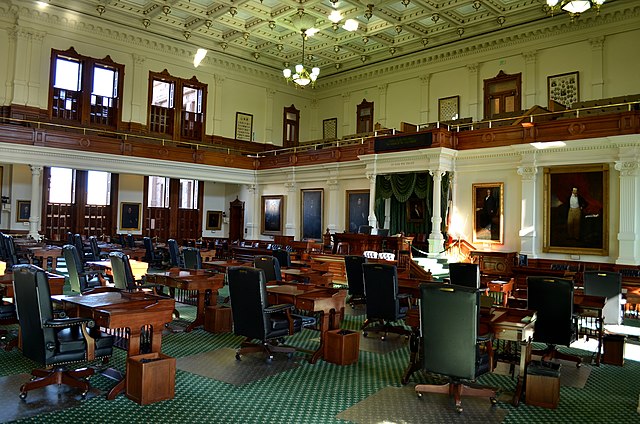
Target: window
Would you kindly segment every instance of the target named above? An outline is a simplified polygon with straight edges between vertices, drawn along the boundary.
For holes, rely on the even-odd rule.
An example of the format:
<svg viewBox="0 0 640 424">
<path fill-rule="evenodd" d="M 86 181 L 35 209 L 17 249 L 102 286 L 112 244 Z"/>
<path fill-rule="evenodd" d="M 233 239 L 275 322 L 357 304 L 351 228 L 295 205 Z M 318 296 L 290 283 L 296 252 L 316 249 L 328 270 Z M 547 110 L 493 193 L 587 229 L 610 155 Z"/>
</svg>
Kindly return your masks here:
<svg viewBox="0 0 640 424">
<path fill-rule="evenodd" d="M 169 208 L 169 183 L 170 179 L 165 177 L 151 176 L 149 177 L 148 192 L 148 206 L 152 207 Z"/>
<path fill-rule="evenodd" d="M 172 77 L 166 70 L 161 73 L 150 72 L 149 105 L 149 128 L 151 132 L 170 137 L 174 139 L 202 141 L 204 134 L 205 100 L 207 91 L 207 85 L 201 83 L 194 77 L 189 80 Z"/>
<path fill-rule="evenodd" d="M 299 142 L 299 115 L 300 113 L 293 104 L 289 107 L 285 107 L 283 120 L 284 124 L 283 133 L 283 147 L 293 147 L 298 146 Z"/>
<path fill-rule="evenodd" d="M 179 200 L 180 208 L 187 209 L 198 209 L 198 181 L 194 180 L 180 179 L 180 198 Z"/>
<path fill-rule="evenodd" d="M 51 167 L 50 171 L 49 188 L 49 194 L 48 203 L 62 203 L 69 204 L 73 203 L 75 196 L 74 190 L 75 184 L 75 173 L 73 169 Z"/>
<path fill-rule="evenodd" d="M 113 62 L 108 56 L 103 59 L 96 59 L 80 55 L 71 48 L 65 51 L 52 50 L 50 97 L 49 110 L 50 118 L 54 120 L 73 121 L 74 124 L 82 125 L 101 126 L 118 129 L 121 121 L 121 111 L 119 107 L 119 97 L 122 91 L 122 82 L 120 77 L 124 71 L 124 66 Z"/>
<path fill-rule="evenodd" d="M 519 112 L 521 109 L 521 73 L 515 74 L 506 74 L 501 70 L 496 77 L 484 80 L 484 115 L 485 119 L 497 118 L 495 116 L 505 113 Z"/>
<path fill-rule="evenodd" d="M 87 171 L 87 198 L 86 203 L 89 205 L 110 205 L 111 179 L 111 174 L 107 172 L 93 171 Z"/>
</svg>

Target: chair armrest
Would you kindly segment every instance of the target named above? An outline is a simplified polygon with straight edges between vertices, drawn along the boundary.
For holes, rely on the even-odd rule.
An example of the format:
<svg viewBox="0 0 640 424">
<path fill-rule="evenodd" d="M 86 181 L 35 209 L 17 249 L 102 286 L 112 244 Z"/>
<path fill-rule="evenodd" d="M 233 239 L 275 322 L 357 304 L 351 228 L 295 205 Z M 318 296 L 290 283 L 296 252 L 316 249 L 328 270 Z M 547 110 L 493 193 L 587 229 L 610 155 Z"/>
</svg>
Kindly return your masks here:
<svg viewBox="0 0 640 424">
<path fill-rule="evenodd" d="M 93 320 L 89 318 L 84 318 L 78 317 L 80 318 L 70 318 L 52 319 L 46 320 L 43 324 L 43 328 L 62 328 L 81 325 L 85 324 L 90 327 L 93 327 L 95 324 Z"/>
<path fill-rule="evenodd" d="M 268 314 L 289 310 L 290 311 L 294 309 L 294 305 L 292 304 L 281 304 L 277 305 L 271 305 L 265 308 L 264 312 Z"/>
</svg>

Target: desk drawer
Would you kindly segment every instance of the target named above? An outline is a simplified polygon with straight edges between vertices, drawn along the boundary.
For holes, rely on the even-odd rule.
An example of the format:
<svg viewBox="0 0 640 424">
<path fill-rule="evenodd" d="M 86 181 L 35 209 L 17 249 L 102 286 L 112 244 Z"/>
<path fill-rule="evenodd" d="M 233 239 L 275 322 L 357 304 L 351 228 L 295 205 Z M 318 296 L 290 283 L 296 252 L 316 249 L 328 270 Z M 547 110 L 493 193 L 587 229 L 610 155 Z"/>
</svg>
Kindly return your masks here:
<svg viewBox="0 0 640 424">
<path fill-rule="evenodd" d="M 518 330 L 512 329 L 500 329 L 495 331 L 495 336 L 497 339 L 513 341 L 520 341 L 520 333 Z"/>
<path fill-rule="evenodd" d="M 314 309 L 314 300 L 310 299 L 300 298 L 300 296 L 297 300 L 296 304 L 296 308 L 308 311 L 313 311 Z"/>
</svg>

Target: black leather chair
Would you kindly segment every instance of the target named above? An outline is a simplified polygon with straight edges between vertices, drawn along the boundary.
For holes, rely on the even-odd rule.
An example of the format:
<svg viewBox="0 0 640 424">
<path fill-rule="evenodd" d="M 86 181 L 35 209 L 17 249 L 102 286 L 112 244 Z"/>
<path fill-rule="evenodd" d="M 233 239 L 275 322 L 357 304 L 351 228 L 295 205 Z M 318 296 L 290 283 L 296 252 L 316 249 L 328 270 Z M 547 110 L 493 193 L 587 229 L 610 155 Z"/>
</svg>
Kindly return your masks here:
<svg viewBox="0 0 640 424">
<path fill-rule="evenodd" d="M 22 339 L 22 351 L 24 356 L 42 365 L 46 368 L 32 370 L 33 379 L 20 387 L 20 396 L 24 401 L 28 391 L 54 384 L 63 384 L 74 387 L 81 388 L 83 398 L 91 387 L 87 380 L 94 372 L 93 368 L 67 369 L 66 364 L 86 362 L 88 358 L 88 350 L 93 350 L 95 359 L 106 359 L 111 356 L 114 337 L 101 332 L 98 328 L 92 328 L 89 333 L 88 329 L 94 321 L 86 318 L 54 318 L 49 286 L 46 273 L 41 269 L 31 265 L 19 265 L 14 268 L 14 293 Z"/>
<path fill-rule="evenodd" d="M 389 234 L 389 229 L 386 229 L 378 228 L 376 234 L 379 236 L 383 237 L 387 237 Z"/>
<path fill-rule="evenodd" d="M 380 264 L 374 263 L 366 263 L 362 265 L 366 300 L 366 319 L 363 324 L 361 329 L 365 338 L 369 331 L 384 332 L 380 339 L 384 340 L 389 332 L 409 336 L 411 331 L 402 326 L 395 326 L 390 323 L 404 319 L 408 310 L 408 306 L 401 305 L 401 300 L 409 302 L 410 296 L 398 293 L 398 284 L 397 269 L 395 265 Z M 369 329 L 370 325 L 377 322 L 378 326 Z"/>
<path fill-rule="evenodd" d="M 199 248 L 191 247 L 184 247 L 182 251 L 183 254 L 184 268 L 189 269 L 202 269 L 202 260 Z"/>
<path fill-rule="evenodd" d="M 145 250 L 145 255 L 143 261 L 147 262 L 151 266 L 157 268 L 163 268 L 163 255 L 161 251 L 154 249 L 152 241 L 150 237 L 143 237 L 143 243 Z"/>
<path fill-rule="evenodd" d="M 350 297 L 348 303 L 354 309 L 356 304 L 365 304 L 366 300 L 362 265 L 366 263 L 367 259 L 363 256 L 353 255 L 348 255 L 344 257 L 348 288 L 348 293 Z"/>
<path fill-rule="evenodd" d="M 80 234 L 73 234 L 73 244 L 76 248 L 81 259 L 83 263 L 87 261 L 99 260 L 99 258 L 94 258 L 93 253 L 90 246 L 85 245 Z"/>
<path fill-rule="evenodd" d="M 273 250 L 273 257 L 275 257 L 278 261 L 281 268 L 284 267 L 291 267 L 291 260 L 290 253 L 288 250 L 282 249 L 277 249 Z"/>
<path fill-rule="evenodd" d="M 141 286 L 140 282 L 136 281 L 132 271 L 128 256 L 122 252 L 114 251 L 109 253 L 109 257 L 111 264 L 113 282 L 116 288 L 123 290 L 132 291 L 137 289 Z"/>
<path fill-rule="evenodd" d="M 263 270 L 267 283 L 282 282 L 282 275 L 280 265 L 278 259 L 272 256 L 259 255 L 254 257 L 254 267 Z"/>
<path fill-rule="evenodd" d="M 365 234 L 370 235 L 373 228 L 372 226 L 368 225 L 360 225 L 358 228 L 358 234 Z"/>
<path fill-rule="evenodd" d="M 451 284 L 478 289 L 480 288 L 480 272 L 478 264 L 466 263 L 449 263 L 449 279 Z"/>
<path fill-rule="evenodd" d="M 184 266 L 176 239 L 168 239 L 167 243 L 168 251 L 169 251 L 170 267 L 182 267 Z"/>
<path fill-rule="evenodd" d="M 578 325 L 578 318 L 574 313 L 573 280 L 542 276 L 528 276 L 527 281 L 527 309 L 538 311 L 533 338 L 535 342 L 545 343 L 549 346 L 541 351 L 536 351 L 532 353 L 542 355 L 542 360 L 557 359 L 562 359 L 576 362 L 576 366 L 580 366 L 582 361 L 580 357 L 563 353 L 557 350 L 557 345 L 568 346 L 577 339 Z"/>
<path fill-rule="evenodd" d="M 135 242 L 134 238 L 132 234 L 126 234 L 124 238 L 125 243 L 124 244 L 126 248 L 133 249 L 135 248 Z"/>
<path fill-rule="evenodd" d="M 267 362 L 271 362 L 275 352 L 286 353 L 290 359 L 296 349 L 281 345 L 284 337 L 300 330 L 302 326 L 302 319 L 291 315 L 294 306 L 291 304 L 269 305 L 264 271 L 256 268 L 246 267 L 229 267 L 228 274 L 230 301 L 232 309 L 234 333 L 245 338 L 236 354 L 236 359 L 240 360 L 241 355 L 251 352 L 257 352 L 264 351 L 267 355 Z M 251 342 L 259 339 L 259 343 Z"/>
<path fill-rule="evenodd" d="M 62 251 L 69 276 L 69 281 L 71 290 L 77 293 L 83 293 L 93 289 L 93 288 L 102 286 L 102 279 L 95 273 L 90 273 L 85 270 L 76 248 L 74 245 L 67 244 L 63 246 Z"/>
<path fill-rule="evenodd" d="M 608 271 L 584 271 L 583 276 L 584 291 L 585 295 L 601 296 L 605 297 L 606 301 L 603 310 L 603 324 L 621 325 L 622 321 L 622 277 L 620 273 Z"/>
<path fill-rule="evenodd" d="M 492 369 L 492 354 L 491 337 L 478 337 L 479 327 L 479 292 L 473 288 L 443 284 L 422 284 L 420 288 L 421 292 L 421 340 L 423 352 L 422 359 L 422 366 L 425 371 L 444 376 L 449 380 L 445 385 L 429 384 L 419 384 L 414 387 L 419 397 L 424 393 L 444 393 L 454 397 L 457 411 L 462 413 L 461 396 L 470 396 L 489 397 L 492 404 L 496 403 L 496 389 L 479 386 L 473 383 L 476 378 Z"/>
<path fill-rule="evenodd" d="M 5 251 L 6 255 L 7 269 L 19 264 L 28 264 L 29 260 L 26 256 L 19 256 L 16 251 L 13 237 L 11 235 L 3 234 L 3 239 Z"/>
<path fill-rule="evenodd" d="M 92 260 L 95 261 L 104 260 L 108 260 L 108 252 L 102 251 L 100 251 L 97 238 L 96 236 L 90 236 L 89 239 L 89 245 L 91 252 Z"/>
</svg>

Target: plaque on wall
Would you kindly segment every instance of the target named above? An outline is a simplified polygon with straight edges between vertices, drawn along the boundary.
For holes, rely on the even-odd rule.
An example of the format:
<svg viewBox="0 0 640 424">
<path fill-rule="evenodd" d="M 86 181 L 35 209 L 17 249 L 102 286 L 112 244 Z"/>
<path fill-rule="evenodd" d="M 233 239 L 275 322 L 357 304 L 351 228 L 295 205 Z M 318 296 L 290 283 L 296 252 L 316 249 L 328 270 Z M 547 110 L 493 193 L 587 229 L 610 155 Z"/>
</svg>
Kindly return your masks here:
<svg viewBox="0 0 640 424">
<path fill-rule="evenodd" d="M 236 120 L 235 139 L 238 140 L 248 141 L 252 141 L 252 131 L 253 115 L 240 112 L 236 112 Z"/>
</svg>

